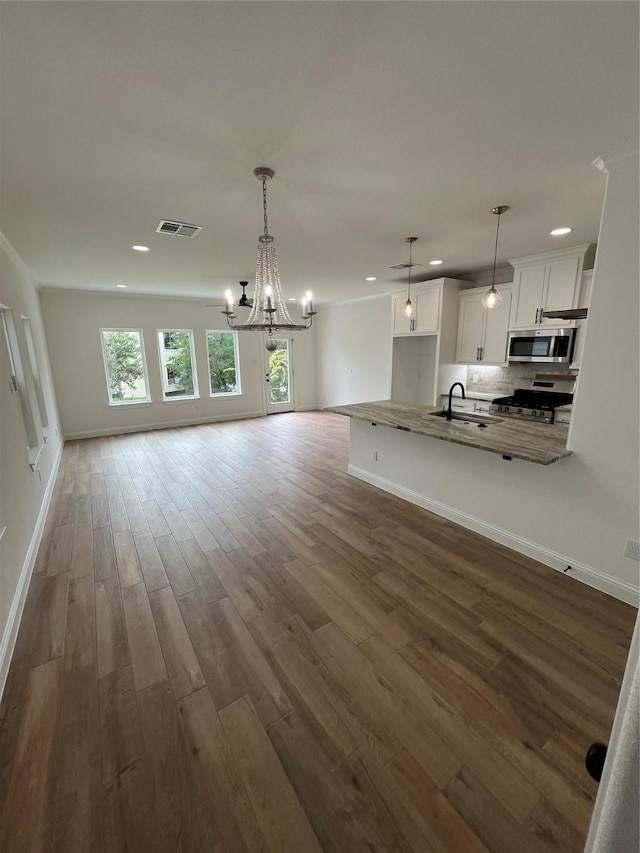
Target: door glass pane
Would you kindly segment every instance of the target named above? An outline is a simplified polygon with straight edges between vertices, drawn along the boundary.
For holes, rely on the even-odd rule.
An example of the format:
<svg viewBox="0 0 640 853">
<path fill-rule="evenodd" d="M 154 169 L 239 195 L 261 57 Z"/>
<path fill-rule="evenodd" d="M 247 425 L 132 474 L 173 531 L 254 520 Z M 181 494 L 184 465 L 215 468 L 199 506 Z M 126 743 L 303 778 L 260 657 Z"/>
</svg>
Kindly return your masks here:
<svg viewBox="0 0 640 853">
<path fill-rule="evenodd" d="M 271 403 L 285 403 L 290 402 L 289 361 L 288 339 L 277 339 L 277 347 L 269 356 L 270 388 L 270 393 Z"/>
</svg>

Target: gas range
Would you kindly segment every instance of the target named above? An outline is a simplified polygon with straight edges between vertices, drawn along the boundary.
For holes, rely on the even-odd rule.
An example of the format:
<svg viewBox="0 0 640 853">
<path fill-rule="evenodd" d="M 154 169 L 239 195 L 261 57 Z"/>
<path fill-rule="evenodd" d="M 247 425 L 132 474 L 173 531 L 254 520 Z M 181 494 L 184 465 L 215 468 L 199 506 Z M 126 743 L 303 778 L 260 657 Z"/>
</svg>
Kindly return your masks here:
<svg viewBox="0 0 640 853">
<path fill-rule="evenodd" d="M 566 405 L 573 401 L 573 394 L 564 392 L 521 389 L 516 389 L 513 395 L 494 399 L 490 408 L 492 413 L 504 416 L 525 419 L 552 424 L 555 419 L 555 408 Z"/>
</svg>

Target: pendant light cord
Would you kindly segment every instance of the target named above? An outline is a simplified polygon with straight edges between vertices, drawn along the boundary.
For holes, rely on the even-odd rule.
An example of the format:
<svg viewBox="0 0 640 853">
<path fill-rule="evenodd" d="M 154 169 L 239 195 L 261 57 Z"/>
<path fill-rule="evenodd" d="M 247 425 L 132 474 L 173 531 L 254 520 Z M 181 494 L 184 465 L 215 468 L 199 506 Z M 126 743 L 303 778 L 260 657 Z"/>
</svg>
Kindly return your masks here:
<svg viewBox="0 0 640 853">
<path fill-rule="evenodd" d="M 500 213 L 498 213 L 496 236 L 494 255 L 493 275 L 492 282 L 492 289 L 495 290 L 495 282 L 497 259 L 498 237 L 499 233 L 500 221 Z"/>
<path fill-rule="evenodd" d="M 408 292 L 408 300 L 410 300 L 411 279 L 412 263 L 412 247 L 413 243 L 411 240 L 409 243 L 410 248 L 409 269 Z"/>
</svg>

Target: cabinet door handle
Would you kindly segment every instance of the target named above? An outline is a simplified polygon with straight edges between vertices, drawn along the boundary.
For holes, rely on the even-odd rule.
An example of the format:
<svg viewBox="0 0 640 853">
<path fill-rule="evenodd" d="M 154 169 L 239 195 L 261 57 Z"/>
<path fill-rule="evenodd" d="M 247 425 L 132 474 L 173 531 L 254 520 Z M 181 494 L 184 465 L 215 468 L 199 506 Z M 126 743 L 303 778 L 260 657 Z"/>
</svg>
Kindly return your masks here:
<svg viewBox="0 0 640 853">
<path fill-rule="evenodd" d="M 478 362 L 479 358 L 479 348 L 477 348 L 476 353 L 476 359 Z"/>
<path fill-rule="evenodd" d="M 480 347 L 480 360 L 484 359 L 483 358 L 483 347 Z"/>
<path fill-rule="evenodd" d="M 536 313 L 535 322 L 536 326 L 538 324 L 538 320 L 540 308 L 536 309 Z"/>
</svg>

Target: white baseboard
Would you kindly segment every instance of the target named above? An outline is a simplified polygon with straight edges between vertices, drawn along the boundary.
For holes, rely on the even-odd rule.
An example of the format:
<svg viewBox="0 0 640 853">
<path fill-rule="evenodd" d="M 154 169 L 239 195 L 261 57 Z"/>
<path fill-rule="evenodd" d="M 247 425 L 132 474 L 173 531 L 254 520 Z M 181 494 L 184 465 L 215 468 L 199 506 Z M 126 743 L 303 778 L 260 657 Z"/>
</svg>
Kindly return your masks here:
<svg viewBox="0 0 640 853">
<path fill-rule="evenodd" d="M 310 404 L 312 405 L 296 406 L 295 408 L 295 412 L 314 411 L 319 411 L 321 410 L 318 404 Z"/>
<path fill-rule="evenodd" d="M 168 422 L 162 422 L 109 428 L 71 433 L 65 433 L 64 440 L 71 440 L 140 432 L 178 427 L 235 420 L 240 420 L 265 416 L 265 411 L 254 411 L 250 412 L 226 415 L 201 417 Z"/>
<path fill-rule="evenodd" d="M 43 497 L 39 513 L 26 554 L 3 634 L 0 644 L 0 700 L 4 690 L 15 645 L 35 561 L 42 536 L 46 519 L 54 489 L 58 469 L 65 442 L 61 441 Z"/>
<path fill-rule="evenodd" d="M 447 519 L 570 576 L 590 586 L 637 607 L 639 603 L 639 588 L 624 581 L 614 578 L 595 568 L 575 561 L 568 557 L 447 505 L 373 474 L 366 470 L 350 464 L 346 470 L 353 476 Z"/>
</svg>

